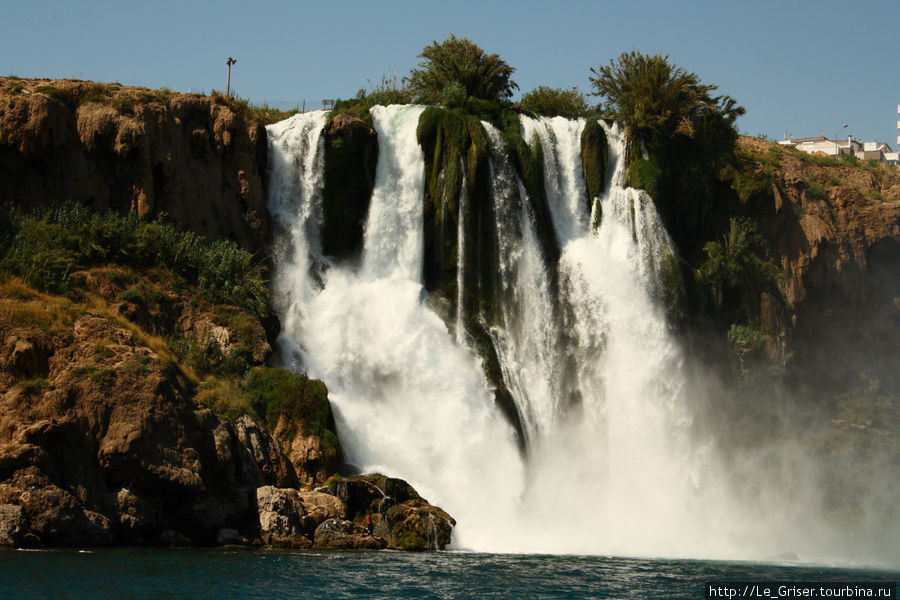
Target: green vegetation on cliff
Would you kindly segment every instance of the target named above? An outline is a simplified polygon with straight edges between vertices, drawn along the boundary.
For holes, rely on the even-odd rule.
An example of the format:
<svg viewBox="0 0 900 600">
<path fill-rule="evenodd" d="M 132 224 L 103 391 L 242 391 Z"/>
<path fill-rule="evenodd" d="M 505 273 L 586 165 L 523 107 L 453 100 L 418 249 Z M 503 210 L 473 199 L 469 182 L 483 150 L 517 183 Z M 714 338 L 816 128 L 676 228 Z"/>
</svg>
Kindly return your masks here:
<svg viewBox="0 0 900 600">
<path fill-rule="evenodd" d="M 569 89 L 555 88 L 540 86 L 524 94 L 518 104 L 520 109 L 534 114 L 551 117 L 558 116 L 569 118 L 579 118 L 592 116 L 596 115 L 596 107 L 590 106 L 584 95 L 575 87 Z"/>
<path fill-rule="evenodd" d="M 164 214 L 152 221 L 143 220 L 133 213 L 123 214 L 105 210 L 95 210 L 76 203 L 66 203 L 29 214 L 16 211 L 4 215 L 0 240 L 4 251 L 0 267 L 4 271 L 17 276 L 43 290 L 62 294 L 70 287 L 72 273 L 89 267 L 117 265 L 140 269 L 164 267 L 186 280 L 194 281 L 211 302 L 234 304 L 261 317 L 268 316 L 270 295 L 265 278 L 265 269 L 258 259 L 232 242 L 223 240 L 211 242 L 191 232 L 180 232 L 174 225 L 164 222 Z"/>
<path fill-rule="evenodd" d="M 733 160 L 737 132 L 733 123 L 745 110 L 727 95 L 713 96 L 716 86 L 702 83 L 699 76 L 669 62 L 668 56 L 648 55 L 634 51 L 622 54 L 614 61 L 592 70 L 594 93 L 604 99 L 604 114 L 624 122 L 630 143 L 631 185 L 648 191 L 653 197 L 671 235 L 683 254 L 692 259 L 698 257 L 709 229 L 708 222 L 728 187 L 720 175 L 722 169 Z M 727 226 L 727 216 L 719 212 L 718 232 Z"/>
</svg>

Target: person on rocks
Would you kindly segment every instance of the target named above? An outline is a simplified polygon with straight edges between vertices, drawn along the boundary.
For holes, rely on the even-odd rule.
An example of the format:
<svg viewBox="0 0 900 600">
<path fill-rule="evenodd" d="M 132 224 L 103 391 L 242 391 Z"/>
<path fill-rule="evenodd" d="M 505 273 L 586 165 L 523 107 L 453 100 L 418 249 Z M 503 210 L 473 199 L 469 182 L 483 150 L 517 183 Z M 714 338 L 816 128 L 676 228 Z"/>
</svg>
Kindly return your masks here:
<svg viewBox="0 0 900 600">
<path fill-rule="evenodd" d="M 371 513 L 367 513 L 366 518 L 366 530 L 369 537 L 374 537 L 374 524 L 373 519 Z"/>
</svg>

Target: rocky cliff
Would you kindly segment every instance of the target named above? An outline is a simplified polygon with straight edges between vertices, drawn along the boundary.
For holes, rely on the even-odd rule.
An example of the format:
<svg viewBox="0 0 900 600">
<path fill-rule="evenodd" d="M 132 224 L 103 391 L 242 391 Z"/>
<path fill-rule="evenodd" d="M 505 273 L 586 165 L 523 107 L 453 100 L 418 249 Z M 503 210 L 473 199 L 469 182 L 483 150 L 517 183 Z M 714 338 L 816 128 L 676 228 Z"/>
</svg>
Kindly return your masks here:
<svg viewBox="0 0 900 600">
<path fill-rule="evenodd" d="M 76 272 L 67 296 L 48 294 L 7 276 L 0 290 L 0 414 L 0 545 L 34 546 L 267 544 L 294 547 L 435 549 L 449 544 L 451 519 L 398 480 L 331 479 L 324 491 L 313 491 L 337 470 L 340 453 L 324 385 L 293 373 L 257 366 L 270 352 L 261 323 L 237 308 L 212 305 L 167 272 L 149 277 L 119 266 Z M 374 504 L 368 499 L 378 482 L 394 499 Z M 364 531 L 367 515 L 380 525 L 376 536 Z M 441 516 L 440 536 L 432 526 L 433 514 Z M 248 364 L 234 372 L 233 366 L 240 355 Z"/>
<path fill-rule="evenodd" d="M 246 104 L 219 95 L 203 96 L 87 82 L 0 78 L 0 337 L 5 343 L 0 352 L 0 546 L 169 545 L 256 544 L 302 547 L 434 549 L 449 544 L 451 518 L 423 500 L 403 482 L 384 484 L 404 491 L 401 498 L 360 507 L 353 480 L 314 492 L 345 466 L 324 384 L 284 370 L 265 367 L 274 330 L 264 283 L 268 221 L 263 184 L 266 161 L 265 129 Z M 366 531 L 367 518 L 380 525 L 376 536 Z M 359 195 L 351 185 L 346 195 L 354 203 Z"/>
<path fill-rule="evenodd" d="M 265 128 L 245 105 L 221 95 L 206 96 L 83 81 L 0 78 L 0 204 L 30 208 L 64 200 L 75 200 L 92 206 L 134 211 L 145 217 L 165 212 L 184 227 L 208 237 L 232 239 L 253 250 L 262 249 L 268 234 L 263 175 L 266 165 Z"/>
<path fill-rule="evenodd" d="M 828 383 L 845 388 L 859 371 L 881 377 L 886 389 L 900 389 L 894 362 L 900 353 L 900 341 L 896 334 L 900 325 L 900 199 L 900 168 L 859 161 L 807 155 L 757 138 L 742 138 L 739 143 L 742 172 L 733 181 L 766 244 L 770 258 L 776 267 L 775 288 L 759 289 L 758 320 L 761 331 L 769 338 L 767 351 L 771 357 L 795 364 L 799 373 L 820 373 Z"/>
</svg>

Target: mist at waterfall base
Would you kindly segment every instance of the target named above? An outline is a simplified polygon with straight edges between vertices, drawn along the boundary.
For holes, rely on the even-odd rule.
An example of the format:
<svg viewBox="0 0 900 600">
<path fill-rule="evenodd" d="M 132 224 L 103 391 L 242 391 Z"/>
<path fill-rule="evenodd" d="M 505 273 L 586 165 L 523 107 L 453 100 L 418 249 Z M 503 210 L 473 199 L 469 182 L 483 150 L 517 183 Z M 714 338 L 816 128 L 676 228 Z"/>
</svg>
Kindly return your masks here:
<svg viewBox="0 0 900 600">
<path fill-rule="evenodd" d="M 730 393 L 686 356 L 666 319 L 659 273 L 675 253 L 648 194 L 623 186 L 625 136 L 618 126 L 603 124 L 610 143 L 605 195 L 588 201 L 579 149 L 583 120 L 520 118 L 525 141 L 541 140 L 547 200 L 560 253 L 554 285 L 541 250 L 524 186 L 514 172 L 499 132 L 484 122 L 491 146 L 491 189 L 498 243 L 501 319 L 489 332 L 527 437 L 527 452 L 519 451 L 514 430 L 498 409 L 479 360 L 458 323 L 448 323 L 432 309 L 423 285 L 423 239 L 424 155 L 415 135 L 422 106 L 375 107 L 371 111 L 379 145 L 377 174 L 366 223 L 362 254 L 357 260 L 337 262 L 321 252 L 325 112 L 305 113 L 268 127 L 270 163 L 269 207 L 276 230 L 274 292 L 283 330 L 278 343 L 284 366 L 326 381 L 347 460 L 361 469 L 407 479 L 427 500 L 447 510 L 457 521 L 452 540 L 455 548 L 484 552 L 765 559 L 789 554 L 802 560 L 897 564 L 897 521 L 857 519 L 851 528 L 833 523 L 823 508 L 819 467 L 793 438 L 773 435 L 762 447 L 735 450 L 709 417 L 717 395 Z M 460 234 L 459 270 L 467 249 Z"/>
</svg>

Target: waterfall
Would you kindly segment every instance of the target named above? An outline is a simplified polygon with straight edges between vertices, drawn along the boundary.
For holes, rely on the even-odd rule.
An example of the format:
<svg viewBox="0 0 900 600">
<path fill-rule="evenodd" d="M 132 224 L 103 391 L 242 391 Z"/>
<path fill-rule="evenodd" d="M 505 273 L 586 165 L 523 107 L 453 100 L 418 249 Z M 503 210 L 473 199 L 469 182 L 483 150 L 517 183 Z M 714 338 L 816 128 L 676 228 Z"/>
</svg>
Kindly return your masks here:
<svg viewBox="0 0 900 600">
<path fill-rule="evenodd" d="M 302 364 L 299 345 L 305 337 L 301 316 L 303 308 L 317 287 L 316 281 L 324 266 L 319 235 L 322 222 L 322 194 L 324 167 L 324 141 L 322 134 L 327 118 L 326 110 L 296 115 L 286 120 L 268 126 L 267 133 L 270 178 L 269 183 L 268 206 L 274 229 L 274 254 L 279 258 L 276 265 L 277 273 L 273 280 L 274 302 L 285 329 L 296 333 L 292 336 L 281 336 L 280 347 L 288 367 L 296 369 Z"/>
<path fill-rule="evenodd" d="M 535 119 L 525 116 L 520 117 L 524 138 L 533 148 L 538 141 L 543 151 L 543 159 L 545 186 L 548 203 L 553 216 L 553 223 L 556 234 L 561 246 L 578 237 L 583 236 L 587 229 L 589 215 L 586 186 L 583 176 L 581 164 L 581 134 L 585 126 L 585 119 L 568 119 L 561 117 Z"/>
<path fill-rule="evenodd" d="M 375 187 L 373 191 L 364 237 L 363 270 L 369 279 L 388 276 L 418 281 L 421 274 L 423 251 L 422 218 L 422 199 L 424 187 L 423 153 L 416 141 L 416 129 L 423 107 L 405 107 L 395 110 L 375 105 L 372 109 L 373 122 L 380 144 Z"/>
<path fill-rule="evenodd" d="M 426 306 L 421 280 L 422 260 L 421 213 L 423 186 L 422 154 L 414 133 L 422 107 L 374 107 L 372 114 L 380 145 L 377 175 L 365 231 L 362 267 L 335 263 L 321 274 L 322 285 L 317 287 L 307 281 L 315 275 L 284 263 L 292 263 L 290 256 L 279 257 L 275 278 L 276 288 L 316 289 L 305 301 L 299 318 L 286 322 L 278 342 L 287 349 L 302 349 L 302 363 L 309 375 L 326 381 L 335 411 L 337 428 L 349 462 L 366 471 L 376 471 L 408 480 L 424 497 L 452 511 L 454 518 L 468 523 L 454 533 L 455 543 L 473 548 L 489 545 L 494 524 L 513 512 L 515 501 L 522 488 L 523 468 L 511 428 L 499 414 L 474 355 L 459 346 L 443 321 Z M 294 221 L 283 228 L 288 236 L 296 233 L 307 209 L 297 205 Z M 495 488 L 484 482 L 503 482 L 506 498 L 494 497 Z M 275 153 L 292 152 L 293 145 L 273 144 Z M 273 191 L 269 201 L 274 203 L 280 194 Z"/>
<path fill-rule="evenodd" d="M 380 149 L 376 178 L 365 229 L 361 261 L 332 262 L 320 249 L 324 112 L 302 115 L 268 127 L 271 166 L 269 203 L 276 229 L 274 288 L 283 328 L 278 344 L 283 364 L 326 382 L 347 459 L 359 468 L 405 479 L 429 500 L 456 517 L 453 546 L 483 551 L 702 556 L 742 556 L 733 528 L 723 529 L 733 515 L 714 484 L 707 449 L 690 438 L 692 415 L 685 388 L 684 359 L 666 321 L 660 275 L 674 259 L 674 250 L 649 195 L 623 186 L 625 139 L 621 128 L 604 124 L 609 142 L 609 165 L 604 195 L 587 199 L 579 148 L 584 121 L 521 118 L 525 140 L 542 148 L 550 224 L 540 222 L 535 202 L 517 176 L 500 132 L 483 122 L 490 146 L 491 230 L 495 235 L 498 273 L 492 275 L 498 309 L 479 316 L 496 351 L 504 385 L 509 389 L 523 422 L 529 450 L 520 454 L 512 428 L 497 408 L 481 362 L 462 329 L 463 265 L 479 248 L 464 244 L 467 228 L 476 226 L 468 211 L 480 200 L 460 196 L 456 323 L 449 325 L 430 308 L 423 282 L 424 154 L 415 137 L 422 106 L 374 107 L 371 111 Z M 551 226 L 560 252 L 548 257 L 537 239 Z"/>
<path fill-rule="evenodd" d="M 457 234 L 457 281 L 456 316 L 456 340 L 459 345 L 465 343 L 464 310 L 464 293 L 466 251 L 465 237 L 468 207 L 467 181 L 465 165 L 461 158 L 459 168 L 463 176 L 459 201 L 459 212 Z"/>
<path fill-rule="evenodd" d="M 513 170 L 500 133 L 491 123 L 482 122 L 490 141 L 491 188 L 498 240 L 502 323 L 491 328 L 490 333 L 499 356 L 505 382 L 515 398 L 528 438 L 535 441 L 557 413 L 558 379 L 556 341 L 557 333 L 553 319 L 550 284 L 546 266 L 536 241 L 535 225 L 528 210 L 529 197 L 522 183 Z"/>
</svg>

